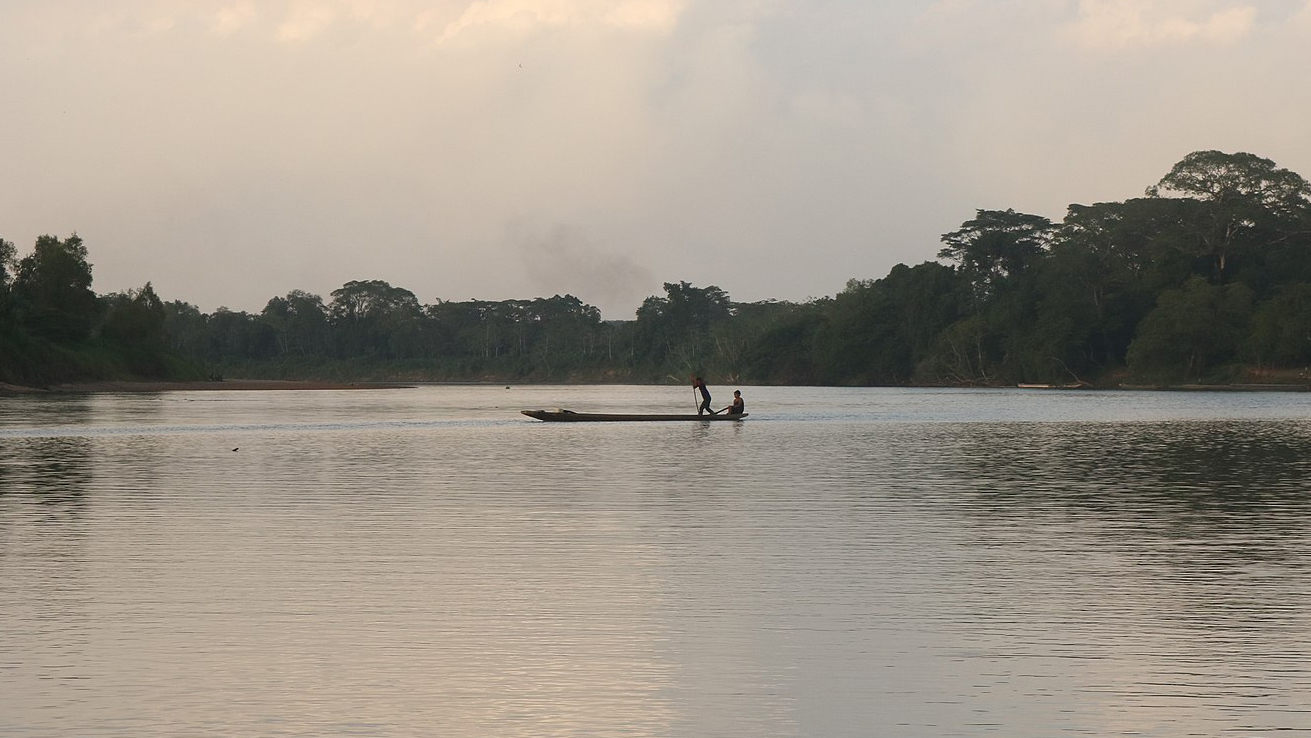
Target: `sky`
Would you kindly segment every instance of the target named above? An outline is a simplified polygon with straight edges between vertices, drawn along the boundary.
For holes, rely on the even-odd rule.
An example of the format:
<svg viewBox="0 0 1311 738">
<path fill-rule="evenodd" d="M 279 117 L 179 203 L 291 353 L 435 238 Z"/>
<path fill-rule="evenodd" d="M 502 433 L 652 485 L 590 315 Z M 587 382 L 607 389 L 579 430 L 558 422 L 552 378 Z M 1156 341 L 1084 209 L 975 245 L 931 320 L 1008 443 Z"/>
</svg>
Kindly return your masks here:
<svg viewBox="0 0 1311 738">
<path fill-rule="evenodd" d="M 421 302 L 576 295 L 611 319 L 626 319 L 666 281 L 721 286 L 736 302 L 833 296 L 851 279 L 879 279 L 897 264 L 934 260 L 941 237 L 983 209 L 1013 209 L 1060 220 L 1068 206 L 1138 197 L 1192 150 L 1248 151 L 1311 178 L 1311 0 L 191 0 L 3 0 L 0 4 L 0 236 L 28 254 L 37 236 L 80 234 L 89 249 L 98 294 L 152 285 L 163 299 L 258 313 L 270 298 L 300 289 L 325 297 L 350 280 L 379 279 L 414 292 Z"/>
</svg>

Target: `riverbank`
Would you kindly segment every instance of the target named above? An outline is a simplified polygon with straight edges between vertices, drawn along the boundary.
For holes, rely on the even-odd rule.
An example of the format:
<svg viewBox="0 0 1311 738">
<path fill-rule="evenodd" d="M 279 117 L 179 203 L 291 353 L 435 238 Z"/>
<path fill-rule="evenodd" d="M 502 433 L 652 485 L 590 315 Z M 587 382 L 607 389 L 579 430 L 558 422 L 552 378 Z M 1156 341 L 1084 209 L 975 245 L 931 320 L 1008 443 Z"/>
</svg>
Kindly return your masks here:
<svg viewBox="0 0 1311 738">
<path fill-rule="evenodd" d="M 396 389 L 413 387 L 407 384 L 368 382 L 337 382 L 278 380 L 222 380 L 218 381 L 110 381 L 58 384 L 45 387 L 20 386 L 0 383 L 0 393 L 20 394 L 131 393 L 151 393 L 181 391 L 240 391 L 263 390 L 346 390 L 369 389 Z"/>
</svg>

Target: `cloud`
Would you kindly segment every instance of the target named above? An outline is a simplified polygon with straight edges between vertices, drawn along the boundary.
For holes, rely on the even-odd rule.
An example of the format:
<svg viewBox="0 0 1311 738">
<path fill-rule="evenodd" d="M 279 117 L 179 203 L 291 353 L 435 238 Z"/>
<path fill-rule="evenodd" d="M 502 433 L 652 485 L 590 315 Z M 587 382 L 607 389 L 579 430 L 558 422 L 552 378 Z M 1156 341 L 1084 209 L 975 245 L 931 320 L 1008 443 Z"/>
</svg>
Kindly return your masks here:
<svg viewBox="0 0 1311 738">
<path fill-rule="evenodd" d="M 210 18 L 209 28 L 212 33 L 222 36 L 230 35 L 250 26 L 258 20 L 258 13 L 255 3 L 250 0 L 239 0 L 241 1 L 220 8 L 214 12 Z"/>
<path fill-rule="evenodd" d="M 673 29 L 684 7 L 682 0 L 627 0 L 617 3 L 600 0 L 476 0 L 467 7 L 457 20 L 447 25 L 437 40 L 438 45 L 445 45 L 472 31 L 493 29 L 518 34 L 546 27 L 572 27 L 596 24 L 635 31 L 664 34 Z"/>
<path fill-rule="evenodd" d="M 671 2 L 667 0 L 632 0 L 618 4 L 604 15 L 604 22 L 611 26 L 663 33 L 669 33 L 676 24 L 685 4 L 681 2 Z"/>
<path fill-rule="evenodd" d="M 148 279 L 170 298 L 251 310 L 294 287 L 324 294 L 349 279 L 381 277 L 430 299 L 508 298 L 571 292 L 614 317 L 626 317 L 665 280 L 720 285 L 741 301 L 829 294 L 851 277 L 880 277 L 894 264 L 933 258 L 939 239 L 981 207 L 1009 207 L 1059 218 L 1069 202 L 1133 197 L 1192 149 L 1250 150 L 1299 172 L 1311 172 L 1302 133 L 1311 123 L 1311 99 L 1290 93 L 1289 71 L 1305 61 L 1311 11 L 1309 0 L 896 0 L 124 0 L 92 6 L 85 0 L 7 0 L 0 3 L 0 97 L 7 102 L 0 137 L 22 144 L 0 150 L 0 232 L 23 246 L 41 232 L 82 232 L 95 254 L 97 291 L 137 288 Z"/>
<path fill-rule="evenodd" d="M 329 3 L 315 2 L 297 2 L 292 5 L 286 17 L 278 27 L 277 36 L 279 40 L 293 43 L 306 41 L 320 34 L 334 23 L 338 16 L 338 3 Z"/>
<path fill-rule="evenodd" d="M 1225 46 L 1235 44 L 1248 36 L 1254 29 L 1257 13 L 1252 5 L 1229 3 L 1217 8 L 1212 3 L 1189 0 L 1080 0 L 1078 18 L 1066 30 L 1085 47 L 1097 49 L 1110 49 L 1198 44 Z"/>
</svg>

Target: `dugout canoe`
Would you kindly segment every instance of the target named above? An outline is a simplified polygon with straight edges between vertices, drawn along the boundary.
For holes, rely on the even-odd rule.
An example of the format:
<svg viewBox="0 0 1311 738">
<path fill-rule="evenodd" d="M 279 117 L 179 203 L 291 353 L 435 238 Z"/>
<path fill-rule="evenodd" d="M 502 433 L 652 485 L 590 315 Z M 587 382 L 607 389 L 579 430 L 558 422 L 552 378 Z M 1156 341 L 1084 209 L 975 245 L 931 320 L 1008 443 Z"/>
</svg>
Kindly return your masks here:
<svg viewBox="0 0 1311 738">
<path fill-rule="evenodd" d="M 548 422 L 639 422 L 662 421 L 740 421 L 750 413 L 732 414 L 703 415 L 689 414 L 627 414 L 605 413 L 585 413 L 566 410 L 522 410 L 521 413 L 529 417 Z"/>
</svg>

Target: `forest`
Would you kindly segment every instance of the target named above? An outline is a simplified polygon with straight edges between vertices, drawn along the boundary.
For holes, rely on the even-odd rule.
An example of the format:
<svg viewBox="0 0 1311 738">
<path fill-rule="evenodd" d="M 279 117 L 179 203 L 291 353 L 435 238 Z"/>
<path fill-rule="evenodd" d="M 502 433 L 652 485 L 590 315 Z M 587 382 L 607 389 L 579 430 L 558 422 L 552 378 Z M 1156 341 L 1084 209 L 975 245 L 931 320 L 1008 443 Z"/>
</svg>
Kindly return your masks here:
<svg viewBox="0 0 1311 738">
<path fill-rule="evenodd" d="M 102 296 L 94 293 L 87 247 L 79 236 L 38 238 L 31 253 L 20 258 L 15 245 L 0 238 L 0 382 L 36 386 L 107 379 L 219 380 L 224 377 L 356 381 L 680 382 L 696 371 L 714 383 L 757 384 L 998 386 L 1025 383 L 1101 386 L 1279 381 L 1306 384 L 1311 358 L 1311 185 L 1299 175 L 1254 154 L 1199 151 L 1188 154 L 1137 199 L 1071 206 L 1060 222 L 1013 210 L 978 210 L 956 230 L 943 235 L 936 260 L 894 267 L 881 279 L 851 279 L 837 295 L 803 302 L 734 302 L 721 287 L 672 282 L 645 300 L 631 321 L 603 321 L 598 310 L 569 295 L 517 300 L 422 303 L 410 290 L 377 280 L 350 281 L 325 297 L 298 290 L 270 299 L 258 314 L 221 309 L 208 314 L 183 301 L 163 301 L 151 286 Z"/>
</svg>

